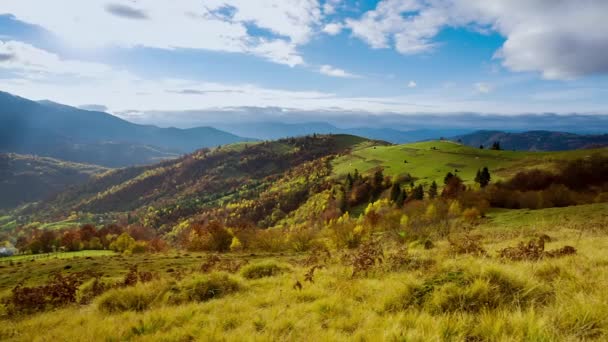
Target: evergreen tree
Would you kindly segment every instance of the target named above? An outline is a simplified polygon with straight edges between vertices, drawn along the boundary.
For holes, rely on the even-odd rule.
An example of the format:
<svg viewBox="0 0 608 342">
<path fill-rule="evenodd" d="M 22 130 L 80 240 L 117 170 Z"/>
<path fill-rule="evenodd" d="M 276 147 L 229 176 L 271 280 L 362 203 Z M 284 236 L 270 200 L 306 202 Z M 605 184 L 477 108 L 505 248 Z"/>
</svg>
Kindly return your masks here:
<svg viewBox="0 0 608 342">
<path fill-rule="evenodd" d="M 391 201 L 397 203 L 398 197 L 400 196 L 401 192 L 400 186 L 396 183 L 394 183 L 391 188 L 391 192 L 390 197 Z"/>
<path fill-rule="evenodd" d="M 501 150 L 500 144 L 501 143 L 497 141 L 495 142 L 494 142 L 491 149 L 494 150 Z"/>
<path fill-rule="evenodd" d="M 479 147 L 479 149 L 484 149 L 484 145 L 482 143 Z"/>
<path fill-rule="evenodd" d="M 487 186 L 491 180 L 491 176 L 488 168 L 486 167 L 484 167 L 481 173 L 481 181 L 480 185 L 482 188 Z"/>
<path fill-rule="evenodd" d="M 412 195 L 411 197 L 416 200 L 422 200 L 424 197 L 424 189 L 422 185 L 417 185 L 413 190 Z"/>
<path fill-rule="evenodd" d="M 405 189 L 402 189 L 400 192 L 399 196 L 397 197 L 396 201 L 395 201 L 398 206 L 402 206 L 405 201 L 407 198 L 407 193 Z"/>
<path fill-rule="evenodd" d="M 359 178 L 361 177 L 359 173 L 358 169 L 355 169 L 353 177 L 353 181 L 356 182 L 361 179 Z"/>
<path fill-rule="evenodd" d="M 353 183 L 353 178 L 350 173 L 347 174 L 345 185 L 346 191 L 350 191 L 352 189 Z"/>
<path fill-rule="evenodd" d="M 429 188 L 428 193 L 428 194 L 431 199 L 434 199 L 438 194 L 438 187 L 436 182 L 434 180 Z"/>
<path fill-rule="evenodd" d="M 482 181 L 481 171 L 478 169 L 476 173 L 476 175 L 474 179 L 475 182 L 481 185 Z"/>
<path fill-rule="evenodd" d="M 479 184 L 481 188 L 482 188 L 486 187 L 489 183 L 491 179 L 491 176 L 487 167 L 484 167 L 482 171 L 478 170 L 475 178 L 475 182 Z"/>
</svg>

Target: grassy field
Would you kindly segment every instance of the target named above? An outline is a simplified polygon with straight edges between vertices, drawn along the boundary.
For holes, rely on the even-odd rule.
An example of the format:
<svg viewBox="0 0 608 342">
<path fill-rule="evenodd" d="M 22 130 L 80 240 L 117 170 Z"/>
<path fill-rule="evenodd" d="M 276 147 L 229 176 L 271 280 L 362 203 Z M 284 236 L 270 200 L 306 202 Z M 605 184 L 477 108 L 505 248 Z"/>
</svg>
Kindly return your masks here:
<svg viewBox="0 0 608 342">
<path fill-rule="evenodd" d="M 84 257 L 95 257 L 113 255 L 116 253 L 108 250 L 82 250 L 84 251 L 66 252 L 61 252 L 44 254 L 30 255 L 16 255 L 8 257 L 4 257 L 0 258 L 0 263 L 5 262 L 11 262 L 37 260 L 35 261 L 50 259 L 66 259 Z"/>
<path fill-rule="evenodd" d="M 325 266 L 314 271 L 313 282 L 304 280 L 311 267 L 309 254 L 260 255 L 240 254 L 220 255 L 223 262 L 248 264 L 226 277 L 217 271 L 206 273 L 202 264 L 207 262 L 208 255 L 190 253 L 123 256 L 119 255 L 25 261 L 11 266 L 0 264 L 0 295 L 8 295 L 11 288 L 22 280 L 31 285 L 40 283 L 54 271 L 77 272 L 90 269 L 104 272 L 103 280 L 118 281 L 136 264 L 141 270 L 157 272 L 160 278 L 150 283 L 110 291 L 88 305 L 73 306 L 29 316 L 0 318 L 0 340 L 15 341 L 75 340 L 94 341 L 102 336 L 109 341 L 177 341 L 192 340 L 219 341 L 309 340 L 311 336 L 324 341 L 376 340 L 403 341 L 551 341 L 606 340 L 608 333 L 608 224 L 606 203 L 531 211 L 521 210 L 497 210 L 468 234 L 477 236 L 487 255 L 455 254 L 447 240 L 437 239 L 433 249 L 427 250 L 414 242 L 406 250 L 393 245 L 384 245 L 384 263 L 370 270 L 368 274 L 352 277 L 352 268 L 347 261 L 350 252 L 332 251 L 332 256 L 324 260 L 317 254 L 316 264 Z M 578 249 L 575 255 L 531 261 L 512 261 L 497 257 L 499 250 L 523 242 L 541 233 L 552 237 L 545 247 L 550 250 L 569 245 Z M 214 281 L 221 295 L 214 299 L 193 296 L 202 285 Z M 294 288 L 297 280 L 302 285 L 302 289 Z"/>
<path fill-rule="evenodd" d="M 585 157 L 594 153 L 608 154 L 608 149 L 567 151 L 561 152 L 525 152 L 482 150 L 447 141 L 429 141 L 402 145 L 382 146 L 369 146 L 357 149 L 352 153 L 336 159 L 333 164 L 334 175 L 341 177 L 357 169 L 361 172 L 366 173 L 380 167 L 384 169 L 385 175 L 396 176 L 407 173 L 419 178 L 422 184 L 430 184 L 433 180 L 442 185 L 443 179 L 447 172 L 456 172 L 468 184 L 472 184 L 477 170 L 487 166 L 490 170 L 495 180 L 512 176 L 515 172 L 528 168 L 552 168 L 561 160 Z"/>
</svg>

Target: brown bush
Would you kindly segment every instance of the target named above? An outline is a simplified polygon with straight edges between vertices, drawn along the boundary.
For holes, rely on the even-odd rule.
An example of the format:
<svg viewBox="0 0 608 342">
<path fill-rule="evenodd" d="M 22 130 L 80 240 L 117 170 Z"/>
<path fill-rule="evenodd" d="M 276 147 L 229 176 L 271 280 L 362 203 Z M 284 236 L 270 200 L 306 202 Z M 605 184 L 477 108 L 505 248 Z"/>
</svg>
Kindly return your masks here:
<svg viewBox="0 0 608 342">
<path fill-rule="evenodd" d="M 139 282 L 144 283 L 149 282 L 153 280 L 158 278 L 157 274 L 150 272 L 143 271 L 139 271 L 136 265 L 131 267 L 128 273 L 126 274 L 122 284 L 124 286 L 134 286 Z"/>
<path fill-rule="evenodd" d="M 7 309 L 10 314 L 24 314 L 37 312 L 70 304 L 76 302 L 78 287 L 83 283 L 83 274 L 77 273 L 64 276 L 60 273 L 55 273 L 47 284 L 34 287 L 26 287 L 19 283 L 12 291 L 10 296 L 5 299 L 4 303 Z"/>
<path fill-rule="evenodd" d="M 545 251 L 545 241 L 550 241 L 545 238 L 549 236 L 543 235 L 536 239 L 531 239 L 526 245 L 521 241 L 517 247 L 508 247 L 500 251 L 498 255 L 502 258 L 514 261 L 529 260 L 535 261 L 546 257 L 550 258 L 576 254 L 577 250 L 571 246 L 565 246 L 555 250 Z"/>
<path fill-rule="evenodd" d="M 458 254 L 471 254 L 479 256 L 487 256 L 487 252 L 481 245 L 479 237 L 473 236 L 468 234 L 457 237 L 448 237 L 448 241 L 450 245 L 450 249 L 453 253 Z"/>
<path fill-rule="evenodd" d="M 209 255 L 206 259 L 201 265 L 199 269 L 201 273 L 209 273 L 213 271 L 222 271 L 231 273 L 235 273 L 239 271 L 244 265 L 248 264 L 248 261 L 243 259 L 235 260 L 223 259 L 216 255 Z"/>
<path fill-rule="evenodd" d="M 377 265 L 381 265 L 384 259 L 384 255 L 383 250 L 381 244 L 377 241 L 368 241 L 359 247 L 355 252 L 351 254 L 350 262 L 353 269 L 352 278 L 363 274 L 367 275 L 369 271 Z"/>
</svg>

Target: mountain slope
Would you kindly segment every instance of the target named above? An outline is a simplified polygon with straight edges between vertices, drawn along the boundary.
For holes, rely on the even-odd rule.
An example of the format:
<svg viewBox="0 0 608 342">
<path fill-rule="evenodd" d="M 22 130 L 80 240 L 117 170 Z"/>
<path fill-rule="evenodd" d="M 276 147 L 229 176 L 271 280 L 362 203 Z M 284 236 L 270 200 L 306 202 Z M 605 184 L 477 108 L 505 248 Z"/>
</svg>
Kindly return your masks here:
<svg viewBox="0 0 608 342">
<path fill-rule="evenodd" d="M 233 202 L 240 214 L 233 216 L 235 226 L 242 222 L 261 222 L 271 214 L 279 202 L 292 204 L 281 206 L 280 211 L 287 212 L 295 209 L 309 197 L 323 187 L 330 173 L 329 157 L 344 153 L 355 146 L 387 144 L 352 136 L 342 135 L 318 135 L 295 138 L 289 138 L 271 142 L 241 143 L 214 149 L 203 149 L 191 154 L 155 165 L 126 168 L 112 171 L 83 185 L 59 194 L 54 198 L 27 212 L 57 217 L 73 211 L 99 213 L 135 211 L 150 226 L 161 228 L 177 222 L 181 219 L 209 211 L 226 209 Z M 247 205 L 254 198 L 256 204 Z M 276 187 L 281 187 L 281 191 L 276 191 Z"/>
<path fill-rule="evenodd" d="M 107 171 L 105 167 L 61 161 L 57 159 L 15 154 L 0 154 L 0 209 L 14 207 L 27 202 L 38 201 L 58 192 L 63 191 L 69 186 L 84 183 L 90 180 L 93 175 L 97 175 Z"/>
<path fill-rule="evenodd" d="M 178 154 L 191 152 L 199 148 L 219 145 L 248 140 L 210 127 L 201 127 L 189 129 L 165 128 L 134 124 L 104 112 L 88 111 L 47 101 L 32 101 L 6 93 L 0 92 L 0 152 L 11 152 L 49 156 L 66 160 L 91 163 L 109 166 L 122 166 L 155 162 L 160 159 L 173 158 Z"/>
<path fill-rule="evenodd" d="M 581 149 L 594 148 L 608 146 L 608 134 L 598 135 L 582 135 L 562 132 L 542 131 L 533 131 L 518 133 L 511 133 L 499 131 L 478 131 L 476 132 L 451 138 L 453 140 L 461 141 L 463 144 L 475 147 L 482 145 L 489 148 L 494 142 L 500 142 L 501 148 L 511 150 L 536 151 L 555 151 Z"/>
</svg>

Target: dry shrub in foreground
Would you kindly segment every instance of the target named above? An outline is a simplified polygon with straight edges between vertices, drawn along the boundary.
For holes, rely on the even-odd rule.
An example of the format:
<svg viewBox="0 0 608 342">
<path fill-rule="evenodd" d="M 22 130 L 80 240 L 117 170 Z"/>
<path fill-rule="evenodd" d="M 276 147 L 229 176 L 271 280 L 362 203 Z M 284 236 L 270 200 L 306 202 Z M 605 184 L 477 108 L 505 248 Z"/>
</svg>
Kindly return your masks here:
<svg viewBox="0 0 608 342">
<path fill-rule="evenodd" d="M 450 245 L 450 249 L 452 253 L 459 254 L 470 254 L 478 256 L 487 256 L 487 252 L 481 245 L 480 241 L 480 237 L 466 234 L 467 235 L 463 235 L 455 237 L 448 237 L 448 241 Z"/>
<path fill-rule="evenodd" d="M 468 312 L 475 313 L 487 310 L 504 309 L 514 310 L 532 306 L 544 305 L 552 300 L 554 296 L 551 288 L 496 268 L 490 268 L 479 271 L 473 270 L 447 270 L 434 276 L 420 284 L 408 284 L 403 290 L 401 294 L 385 303 L 385 311 L 400 311 L 415 307 L 427 310 L 433 313 L 460 312 Z"/>
<path fill-rule="evenodd" d="M 499 251 L 499 256 L 502 258 L 514 261 L 529 260 L 536 261 L 548 257 L 560 257 L 562 256 L 576 254 L 576 249 L 571 246 L 565 246 L 555 250 L 545 251 L 545 244 L 546 238 L 542 236 L 537 239 L 532 239 L 526 244 L 520 242 L 518 246 L 505 248 Z"/>
<path fill-rule="evenodd" d="M 392 272 L 415 270 L 424 269 L 428 269 L 433 266 L 436 262 L 432 259 L 410 254 L 406 247 L 402 247 L 391 253 L 387 255 L 385 266 L 385 270 Z"/>
<path fill-rule="evenodd" d="M 208 273 L 212 271 L 222 271 L 231 273 L 235 273 L 239 271 L 244 265 L 248 264 L 248 260 L 242 259 L 237 260 L 223 259 L 216 255 L 209 255 L 201 265 L 199 269 L 201 273 Z"/>
<path fill-rule="evenodd" d="M 240 283 L 234 278 L 225 273 L 220 272 L 207 275 L 198 275 L 183 281 L 179 284 L 171 287 L 168 294 L 167 302 L 171 304 L 179 304 L 189 302 L 202 302 L 221 297 L 239 291 L 242 287 Z"/>
<path fill-rule="evenodd" d="M 377 265 L 382 265 L 384 258 L 384 254 L 381 243 L 377 241 L 371 240 L 361 245 L 356 251 L 351 254 L 351 259 L 350 261 L 353 269 L 352 278 L 360 275 L 367 275 L 369 271 Z"/>
<path fill-rule="evenodd" d="M 123 281 L 123 286 L 135 286 L 138 282 L 145 283 L 159 278 L 158 274 L 152 273 L 153 272 L 138 271 L 137 265 L 135 265 L 130 268 Z"/>
<path fill-rule="evenodd" d="M 250 264 L 242 268 L 241 274 L 244 278 L 249 279 L 256 279 L 278 275 L 288 270 L 288 266 L 281 265 L 273 261 L 268 261 L 254 264 Z"/>
<path fill-rule="evenodd" d="M 82 284 L 84 275 L 82 273 L 78 273 L 67 275 L 63 275 L 60 273 L 55 273 L 51 278 L 49 282 L 40 286 L 30 287 L 26 287 L 20 284 L 13 288 L 11 295 L 4 300 L 4 304 L 10 314 L 25 314 L 43 311 L 50 308 L 54 308 L 74 303 L 76 303 L 78 287 Z"/>
</svg>

